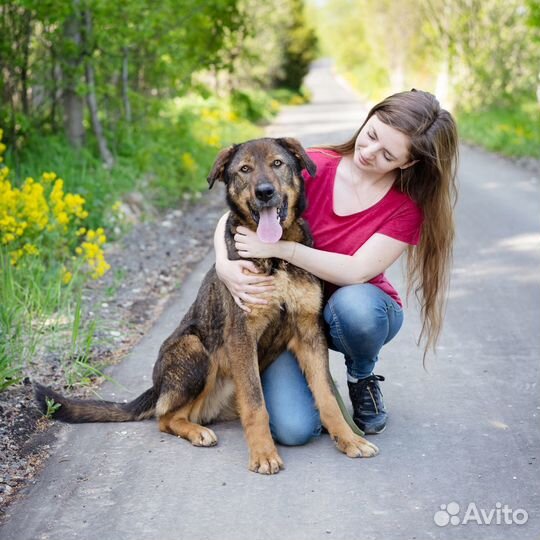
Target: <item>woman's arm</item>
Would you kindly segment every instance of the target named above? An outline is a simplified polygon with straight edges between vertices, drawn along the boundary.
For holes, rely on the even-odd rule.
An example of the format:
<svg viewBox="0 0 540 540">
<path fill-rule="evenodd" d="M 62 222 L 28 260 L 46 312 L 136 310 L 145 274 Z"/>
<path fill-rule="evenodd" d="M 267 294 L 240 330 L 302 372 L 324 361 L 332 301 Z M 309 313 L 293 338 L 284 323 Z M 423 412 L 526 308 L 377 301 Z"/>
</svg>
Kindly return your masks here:
<svg viewBox="0 0 540 540">
<path fill-rule="evenodd" d="M 242 257 L 257 258 L 275 257 L 283 259 L 314 274 L 325 281 L 341 286 L 367 282 L 386 270 L 397 260 L 407 247 L 407 243 L 392 238 L 382 234 L 375 234 L 352 256 L 318 250 L 295 242 L 281 241 L 274 244 L 266 244 L 259 241 L 255 233 L 244 227 L 239 227 L 235 236 L 236 248 Z"/>
<path fill-rule="evenodd" d="M 225 241 L 225 228 L 229 213 L 227 212 L 218 222 L 214 236 L 214 245 L 216 256 L 216 271 L 219 278 L 225 285 L 230 292 L 236 304 L 246 312 L 250 312 L 249 307 L 245 304 L 267 304 L 267 301 L 262 298 L 255 296 L 262 293 L 274 291 L 274 288 L 271 284 L 273 280 L 272 276 L 261 275 L 257 275 L 259 271 L 252 261 L 248 261 L 240 260 L 232 261 L 228 259 L 227 247 Z"/>
</svg>

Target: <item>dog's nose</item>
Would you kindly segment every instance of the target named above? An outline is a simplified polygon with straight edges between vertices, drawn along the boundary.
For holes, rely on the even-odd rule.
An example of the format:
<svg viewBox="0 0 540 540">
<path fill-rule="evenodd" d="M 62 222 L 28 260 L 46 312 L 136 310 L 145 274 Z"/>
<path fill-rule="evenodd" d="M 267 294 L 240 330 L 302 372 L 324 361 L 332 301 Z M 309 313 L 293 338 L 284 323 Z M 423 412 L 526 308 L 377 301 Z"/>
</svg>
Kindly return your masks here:
<svg viewBox="0 0 540 540">
<path fill-rule="evenodd" d="M 275 189 L 273 185 L 269 183 L 260 183 L 255 189 L 255 194 L 258 199 L 265 202 L 271 199 L 275 193 Z"/>
</svg>

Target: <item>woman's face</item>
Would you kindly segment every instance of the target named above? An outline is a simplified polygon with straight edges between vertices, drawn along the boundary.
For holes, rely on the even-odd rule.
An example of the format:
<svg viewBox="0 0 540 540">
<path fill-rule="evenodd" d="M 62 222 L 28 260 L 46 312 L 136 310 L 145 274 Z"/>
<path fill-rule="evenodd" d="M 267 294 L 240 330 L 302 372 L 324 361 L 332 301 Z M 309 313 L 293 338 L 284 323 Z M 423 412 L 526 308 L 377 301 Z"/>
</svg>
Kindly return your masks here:
<svg viewBox="0 0 540 540">
<path fill-rule="evenodd" d="M 403 133 L 379 120 L 375 113 L 367 122 L 356 139 L 353 161 L 356 166 L 363 171 L 383 175 L 395 169 L 400 168 L 405 169 L 416 163 L 410 159 L 409 152 L 410 138 Z"/>
</svg>

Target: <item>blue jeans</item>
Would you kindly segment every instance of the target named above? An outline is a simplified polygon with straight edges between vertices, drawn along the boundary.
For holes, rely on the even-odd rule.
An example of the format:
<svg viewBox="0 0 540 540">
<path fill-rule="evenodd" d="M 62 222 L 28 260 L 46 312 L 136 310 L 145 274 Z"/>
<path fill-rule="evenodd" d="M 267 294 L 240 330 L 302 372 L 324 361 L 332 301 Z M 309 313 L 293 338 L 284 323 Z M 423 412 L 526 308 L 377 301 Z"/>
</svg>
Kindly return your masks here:
<svg viewBox="0 0 540 540">
<path fill-rule="evenodd" d="M 348 376 L 356 379 L 365 378 L 372 373 L 382 346 L 387 343 L 397 334 L 403 323 L 403 311 L 400 305 L 378 287 L 368 283 L 342 287 L 331 296 L 323 311 L 329 347 L 344 354 Z M 321 431 L 320 417 L 306 380 L 293 354 L 286 350 L 262 373 L 261 378 L 266 405 L 270 418 L 270 426 L 273 437 L 279 443 L 292 446 L 305 444 L 313 437 L 319 435 Z"/>
</svg>

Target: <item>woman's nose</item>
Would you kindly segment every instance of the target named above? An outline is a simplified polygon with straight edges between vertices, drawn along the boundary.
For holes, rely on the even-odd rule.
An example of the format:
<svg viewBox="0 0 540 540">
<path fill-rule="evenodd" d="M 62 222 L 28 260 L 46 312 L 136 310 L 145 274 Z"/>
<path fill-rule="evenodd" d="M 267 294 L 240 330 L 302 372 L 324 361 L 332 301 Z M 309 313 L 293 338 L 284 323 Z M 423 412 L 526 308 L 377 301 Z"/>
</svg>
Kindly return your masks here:
<svg viewBox="0 0 540 540">
<path fill-rule="evenodd" d="M 365 159 L 369 161 L 373 158 L 377 151 L 377 148 L 373 145 L 368 145 L 364 150 L 363 155 Z"/>
</svg>

